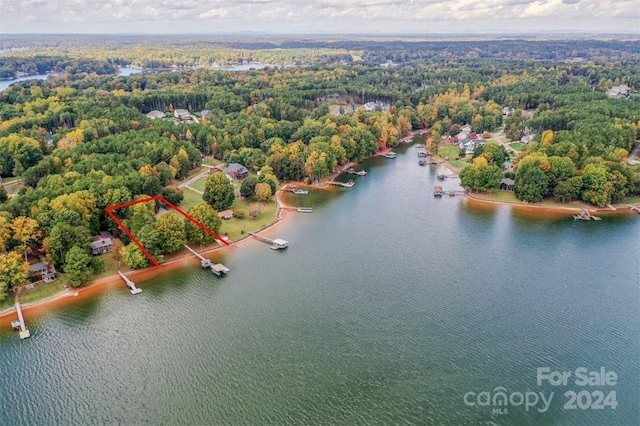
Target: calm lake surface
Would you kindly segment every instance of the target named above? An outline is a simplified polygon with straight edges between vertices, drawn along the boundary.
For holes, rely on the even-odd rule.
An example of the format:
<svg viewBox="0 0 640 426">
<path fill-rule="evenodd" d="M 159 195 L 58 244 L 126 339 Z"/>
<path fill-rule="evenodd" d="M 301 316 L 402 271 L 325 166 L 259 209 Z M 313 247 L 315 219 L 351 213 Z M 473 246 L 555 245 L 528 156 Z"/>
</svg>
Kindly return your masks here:
<svg viewBox="0 0 640 426">
<path fill-rule="evenodd" d="M 49 75 L 47 74 L 36 74 L 38 75 L 34 75 L 7 80 L 0 80 L 0 92 L 4 91 L 6 89 L 12 84 L 17 82 L 22 81 L 33 79 L 43 80 L 47 79 Z"/>
<path fill-rule="evenodd" d="M 538 218 L 506 207 L 475 207 L 462 197 L 433 198 L 432 191 L 440 168 L 418 166 L 415 147 L 402 147 L 396 159 L 375 158 L 360 165 L 370 172 L 364 177 L 350 176 L 357 182 L 353 188 L 291 196 L 291 203 L 314 207 L 314 214 L 295 214 L 295 219 L 266 233 L 290 241 L 287 251 L 276 252 L 256 240 L 220 252 L 214 257 L 232 270 L 221 280 L 195 266 L 139 284 L 145 292 L 133 297 L 123 285 L 111 288 L 97 298 L 26 318 L 33 337 L 25 341 L 4 327 L 0 333 L 0 400 L 3 423 L 28 424 L 162 423 L 167 424 L 497 424 L 628 425 L 640 423 L 640 324 L 640 221 L 638 216 L 606 217 L 600 222 L 579 222 L 556 216 Z M 614 371 L 617 379 L 612 386 L 576 385 L 575 369 Z M 567 385 L 536 384 L 537 368 L 571 372 Z M 507 405 L 478 406 L 477 395 L 486 390 L 492 399 L 496 388 L 511 398 Z M 521 402 L 527 392 L 554 394 L 545 413 L 541 401 L 527 410 Z M 615 392 L 617 407 L 591 408 L 600 395 Z M 567 391 L 582 392 L 579 406 L 572 410 Z M 442 186 L 453 187 L 456 180 L 448 179 Z"/>
</svg>

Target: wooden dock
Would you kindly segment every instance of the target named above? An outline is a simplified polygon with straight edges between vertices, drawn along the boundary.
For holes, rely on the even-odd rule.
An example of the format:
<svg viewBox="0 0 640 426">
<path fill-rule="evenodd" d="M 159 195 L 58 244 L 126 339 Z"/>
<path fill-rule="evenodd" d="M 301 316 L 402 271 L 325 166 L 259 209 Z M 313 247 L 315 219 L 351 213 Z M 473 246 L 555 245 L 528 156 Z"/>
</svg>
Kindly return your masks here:
<svg viewBox="0 0 640 426">
<path fill-rule="evenodd" d="M 193 254 L 200 259 L 201 264 L 202 268 L 206 269 L 207 268 L 211 269 L 212 273 L 218 276 L 226 275 L 230 270 L 224 265 L 220 263 L 214 264 L 208 259 L 204 257 L 193 249 L 186 245 L 184 246 Z"/>
<path fill-rule="evenodd" d="M 18 316 L 18 320 L 12 321 L 12 327 L 19 330 L 19 335 L 20 339 L 25 339 L 31 337 L 30 332 L 26 326 L 19 301 L 15 303 L 15 308 Z"/>
<path fill-rule="evenodd" d="M 449 190 L 447 191 L 443 191 L 447 194 L 452 197 L 458 195 L 464 195 L 465 193 L 465 191 L 463 190 Z"/>
<path fill-rule="evenodd" d="M 588 221 L 593 220 L 599 221 L 602 218 L 595 216 L 591 215 L 589 212 L 584 209 L 583 209 L 580 214 L 574 215 L 573 214 L 573 219 L 576 220 Z"/>
<path fill-rule="evenodd" d="M 359 176 L 364 176 L 368 173 L 364 170 L 357 171 L 352 168 L 351 168 L 347 170 L 346 171 L 347 174 L 351 174 Z"/>
<path fill-rule="evenodd" d="M 249 232 L 248 233 L 248 234 L 263 242 L 270 244 L 271 244 L 271 249 L 276 250 L 281 249 L 285 249 L 288 247 L 288 243 L 286 240 L 278 239 L 273 240 L 255 233 Z"/>
<path fill-rule="evenodd" d="M 197 252 L 188 246 L 186 244 L 185 247 L 186 248 L 193 254 L 200 259 L 202 268 L 210 268 L 211 266 L 211 262 L 210 260 L 205 258 Z"/>
<path fill-rule="evenodd" d="M 630 210 L 638 213 L 639 215 L 640 213 L 640 207 L 631 205 L 628 205 L 628 206 Z"/>
<path fill-rule="evenodd" d="M 355 184 L 355 182 L 351 180 L 347 182 L 342 182 L 332 181 L 328 182 L 328 184 L 340 186 L 344 187 L 349 188 L 353 187 Z"/>
<path fill-rule="evenodd" d="M 313 208 L 311 207 L 298 207 L 297 210 L 297 212 L 304 213 L 313 213 Z"/>
<path fill-rule="evenodd" d="M 123 280 L 124 280 L 126 284 L 130 289 L 131 294 L 138 294 L 142 292 L 142 289 L 138 288 L 135 283 L 128 278 L 125 274 L 120 271 L 118 271 L 118 273 Z"/>
<path fill-rule="evenodd" d="M 224 265 L 220 263 L 215 264 L 211 265 L 211 269 L 212 273 L 218 276 L 226 275 L 230 270 Z"/>
<path fill-rule="evenodd" d="M 394 152 L 389 152 L 382 155 L 384 156 L 384 157 L 392 159 L 396 158 L 397 154 Z"/>
</svg>

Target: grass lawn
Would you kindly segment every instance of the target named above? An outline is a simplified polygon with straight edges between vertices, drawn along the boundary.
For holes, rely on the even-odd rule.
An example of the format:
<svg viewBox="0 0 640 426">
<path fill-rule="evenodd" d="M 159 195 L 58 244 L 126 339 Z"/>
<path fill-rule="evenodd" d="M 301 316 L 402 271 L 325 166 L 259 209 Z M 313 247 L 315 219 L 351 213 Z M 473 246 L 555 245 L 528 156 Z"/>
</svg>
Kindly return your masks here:
<svg viewBox="0 0 640 426">
<path fill-rule="evenodd" d="M 0 311 L 3 311 L 13 306 L 14 304 L 14 298 L 15 294 L 12 292 L 7 292 L 4 300 L 0 301 Z"/>
<path fill-rule="evenodd" d="M 510 191 L 501 191 L 496 191 L 490 194 L 480 193 L 472 193 L 473 196 L 477 198 L 486 200 L 503 202 L 514 203 L 524 203 L 516 197 L 514 192 Z M 575 201 L 564 203 L 552 200 L 545 200 L 539 203 L 531 203 L 536 204 L 553 207 L 559 207 L 582 208 L 582 206 L 579 202 Z"/>
<path fill-rule="evenodd" d="M 517 151 L 525 151 L 527 150 L 527 146 L 526 145 L 519 142 L 515 142 L 508 145 L 513 149 Z"/>
<path fill-rule="evenodd" d="M 203 157 L 202 164 L 203 164 L 211 166 L 218 166 L 222 164 L 223 164 L 223 162 L 214 158 L 215 157 L 207 156 L 205 157 Z"/>
<path fill-rule="evenodd" d="M 115 253 L 111 252 L 100 256 L 100 258 L 104 263 L 104 271 L 94 277 L 94 279 L 102 278 L 116 274 L 118 270 L 129 269 L 124 263 L 119 261 L 115 259 Z"/>
<path fill-rule="evenodd" d="M 36 284 L 34 288 L 30 290 L 22 290 L 18 297 L 21 304 L 24 304 L 47 298 L 55 295 L 66 289 L 63 287 L 64 281 L 63 279 L 59 279 L 52 283 L 45 283 L 43 282 Z"/>
<path fill-rule="evenodd" d="M 2 179 L 2 181 L 5 185 L 6 184 L 22 179 L 20 176 L 15 176 L 17 177 L 6 177 Z"/>
<path fill-rule="evenodd" d="M 234 210 L 243 209 L 246 213 L 246 217 L 241 219 L 235 217 L 231 219 L 222 221 L 221 232 L 228 235 L 230 239 L 234 241 L 240 238 L 248 232 L 256 232 L 275 222 L 276 218 L 276 204 L 274 200 L 270 200 L 267 202 L 259 202 L 248 200 L 244 200 L 236 199 L 233 205 Z M 261 215 L 254 219 L 248 214 L 257 208 L 261 209 Z"/>
<path fill-rule="evenodd" d="M 180 203 L 180 207 L 185 210 L 201 202 L 203 197 L 199 194 L 187 188 L 182 188 L 184 193 L 184 197 L 182 202 Z"/>
<path fill-rule="evenodd" d="M 636 196 L 632 197 L 629 197 L 624 199 L 623 202 L 619 203 L 620 204 L 640 204 L 640 196 Z"/>
<path fill-rule="evenodd" d="M 207 177 L 203 177 L 194 182 L 190 185 L 191 187 L 204 192 L 205 188 L 205 184 L 207 179 Z"/>
<path fill-rule="evenodd" d="M 438 155 L 443 158 L 448 158 L 447 162 L 459 170 L 469 165 L 470 164 L 466 162 L 465 158 L 457 159 L 459 155 L 459 148 L 456 146 L 443 146 L 445 147 L 440 147 L 438 151 Z"/>
</svg>

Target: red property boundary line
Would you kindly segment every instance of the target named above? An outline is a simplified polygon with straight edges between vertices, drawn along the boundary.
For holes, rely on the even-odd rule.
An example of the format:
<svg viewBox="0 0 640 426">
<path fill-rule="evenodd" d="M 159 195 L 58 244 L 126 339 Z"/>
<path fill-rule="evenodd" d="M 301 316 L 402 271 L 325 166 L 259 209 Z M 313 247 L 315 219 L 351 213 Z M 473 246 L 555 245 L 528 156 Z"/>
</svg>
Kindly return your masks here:
<svg viewBox="0 0 640 426">
<path fill-rule="evenodd" d="M 149 259 L 155 267 L 160 265 L 156 260 L 121 221 L 114 215 L 113 210 L 131 206 L 137 204 L 158 200 L 165 204 L 179 213 L 200 228 L 212 236 L 218 241 L 224 245 L 229 246 L 230 244 L 208 228 L 178 207 L 160 195 L 156 195 L 156 196 L 105 207 L 105 211 L 116 223 L 119 227 L 140 249 Z"/>
</svg>

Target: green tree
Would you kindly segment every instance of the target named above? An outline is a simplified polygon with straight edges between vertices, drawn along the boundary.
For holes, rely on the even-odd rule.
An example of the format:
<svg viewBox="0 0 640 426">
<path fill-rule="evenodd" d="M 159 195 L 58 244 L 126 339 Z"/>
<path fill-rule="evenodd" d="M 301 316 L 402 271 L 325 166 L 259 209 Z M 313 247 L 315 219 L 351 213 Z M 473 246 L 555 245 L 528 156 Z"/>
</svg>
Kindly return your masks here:
<svg viewBox="0 0 640 426">
<path fill-rule="evenodd" d="M 254 175 L 250 175 L 242 181 L 240 192 L 241 195 L 246 198 L 252 196 L 254 192 L 256 184 L 259 182 L 258 177 Z"/>
<path fill-rule="evenodd" d="M 0 300 L 3 300 L 6 296 L 6 291 L 14 288 L 27 282 L 29 265 L 24 261 L 19 253 L 12 251 L 6 254 L 0 254 Z"/>
<path fill-rule="evenodd" d="M 4 186 L 0 184 L 0 203 L 3 203 L 7 201 L 8 199 L 8 195 Z"/>
<path fill-rule="evenodd" d="M 583 200 L 600 207 L 602 207 L 611 202 L 611 195 L 614 187 L 613 183 L 608 181 L 607 170 L 607 166 L 592 164 L 588 164 L 583 170 L 582 174 L 584 189 L 582 196 Z"/>
<path fill-rule="evenodd" d="M 67 253 L 65 257 L 65 266 L 64 271 L 67 275 L 72 286 L 74 287 L 78 287 L 90 282 L 93 270 L 92 267 L 92 258 L 86 250 L 77 246 L 73 246 Z"/>
<path fill-rule="evenodd" d="M 45 247 L 51 259 L 54 263 L 56 267 L 62 267 L 64 270 L 64 264 L 67 252 L 73 247 L 76 246 L 88 251 L 90 247 L 91 237 L 89 229 L 83 226 L 75 226 L 68 223 L 61 222 L 55 224 L 51 230 L 49 235 L 45 240 Z"/>
<path fill-rule="evenodd" d="M 466 188 L 470 188 L 477 191 L 485 191 L 499 188 L 503 176 L 500 167 L 494 164 L 488 164 L 487 159 L 481 156 L 476 158 L 471 166 L 464 168 L 460 173 L 460 181 L 462 186 Z"/>
<path fill-rule="evenodd" d="M 221 172 L 217 172 L 210 175 L 206 180 L 204 193 L 202 199 L 215 209 L 219 211 L 227 209 L 231 207 L 235 198 L 234 188 L 225 174 Z"/>
<path fill-rule="evenodd" d="M 213 232 L 217 234 L 221 225 L 221 220 L 216 212 L 208 203 L 202 202 L 188 209 L 187 213 L 195 219 Z M 185 228 L 187 240 L 193 243 L 202 244 L 211 244 L 215 239 L 209 234 L 185 218 Z"/>
<path fill-rule="evenodd" d="M 125 264 L 131 268 L 136 269 L 145 267 L 149 264 L 149 260 L 144 253 L 140 250 L 138 246 L 133 243 L 129 243 L 128 245 L 124 246 L 120 249 L 120 255 L 122 260 Z"/>
<path fill-rule="evenodd" d="M 514 187 L 515 195 L 520 199 L 529 202 L 537 202 L 542 200 L 547 194 L 549 184 L 549 180 L 547 176 L 537 163 L 529 161 L 521 161 L 518 165 Z"/>
<path fill-rule="evenodd" d="M 182 221 L 175 215 L 171 213 L 165 213 L 158 218 L 155 227 L 156 233 L 159 235 L 161 243 L 161 249 L 163 253 L 172 253 L 182 249 L 186 241 L 186 232 Z"/>
</svg>

